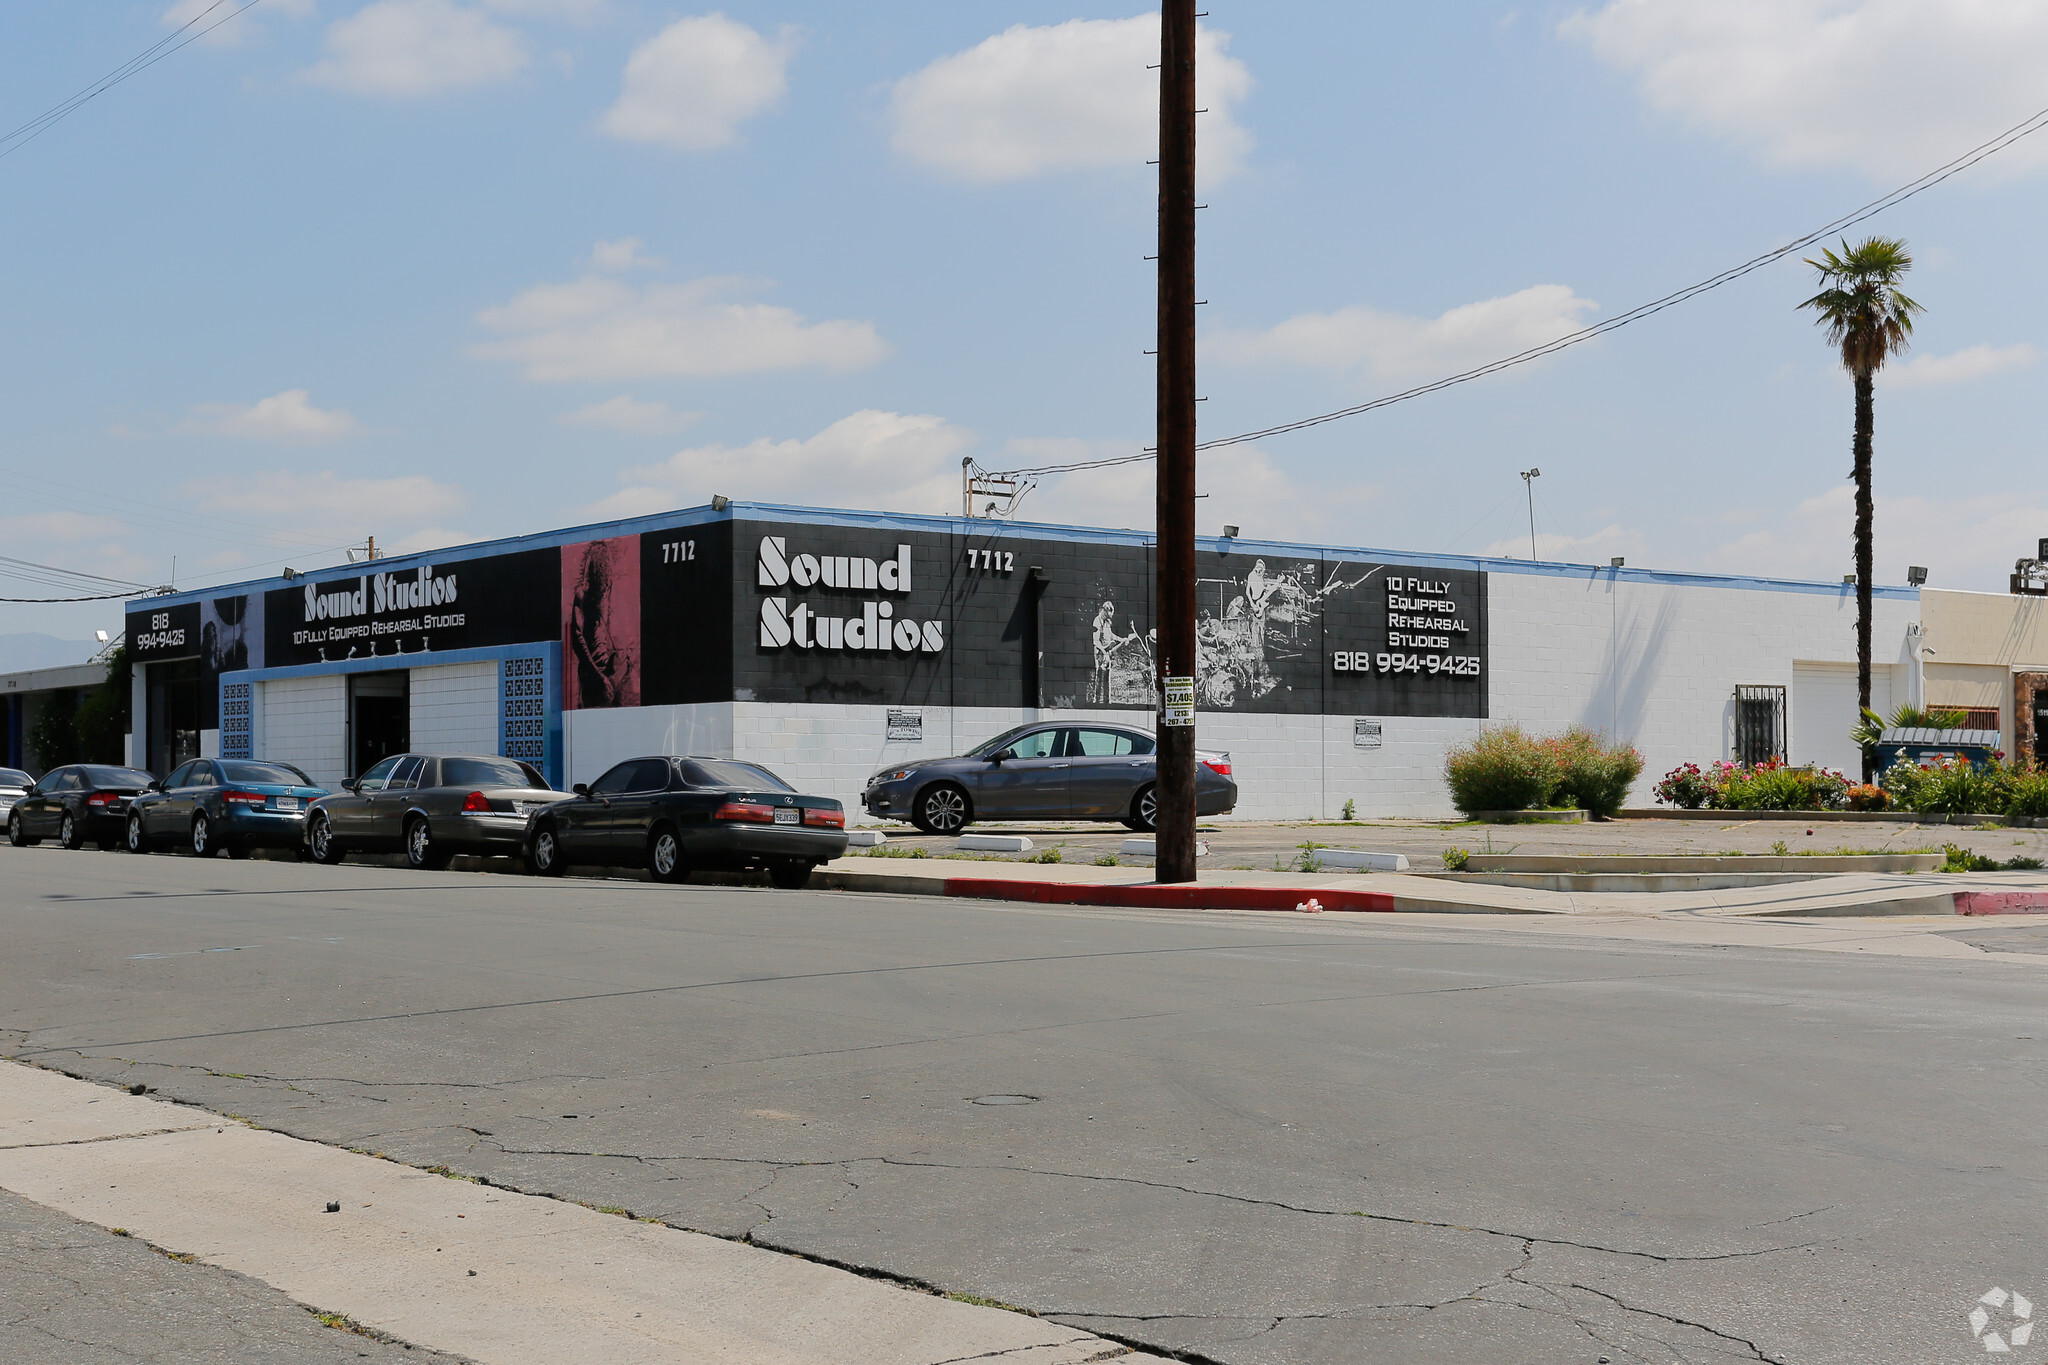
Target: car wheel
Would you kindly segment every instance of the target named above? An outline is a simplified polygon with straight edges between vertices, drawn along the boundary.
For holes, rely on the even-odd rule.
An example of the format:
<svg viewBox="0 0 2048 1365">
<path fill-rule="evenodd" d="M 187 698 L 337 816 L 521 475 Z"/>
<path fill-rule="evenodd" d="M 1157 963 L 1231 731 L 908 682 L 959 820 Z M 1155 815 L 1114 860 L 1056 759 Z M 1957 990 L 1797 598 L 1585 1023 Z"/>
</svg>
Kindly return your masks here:
<svg viewBox="0 0 2048 1365">
<path fill-rule="evenodd" d="M 151 851 L 151 845 L 139 814 L 131 814 L 127 823 L 126 847 L 131 853 L 145 854 Z"/>
<path fill-rule="evenodd" d="M 1135 794 L 1130 812 L 1123 821 L 1130 829 L 1142 833 L 1152 833 L 1156 831 L 1157 813 L 1157 801 L 1156 784 L 1147 784 Z"/>
<path fill-rule="evenodd" d="M 323 814 L 315 817 L 308 829 L 306 851 L 309 857 L 316 863 L 333 866 L 340 864 L 346 856 L 346 848 L 333 837 L 330 820 Z"/>
<path fill-rule="evenodd" d="M 203 811 L 195 815 L 192 827 L 190 844 L 192 853 L 198 857 L 206 858 L 216 856 L 220 847 L 211 834 L 210 821 Z"/>
<path fill-rule="evenodd" d="M 526 861 L 528 871 L 538 876 L 560 876 L 566 869 L 567 861 L 563 855 L 555 827 L 550 824 L 544 824 L 535 833 Z"/>
<path fill-rule="evenodd" d="M 70 851 L 82 848 L 85 841 L 74 814 L 67 811 L 61 818 L 59 833 L 59 844 Z"/>
<path fill-rule="evenodd" d="M 22 816 L 18 812 L 10 812 L 8 830 L 10 843 L 16 847 L 32 847 L 39 843 L 40 839 L 28 836 Z"/>
<path fill-rule="evenodd" d="M 788 890 L 800 889 L 806 885 L 812 873 L 813 865 L 805 861 L 784 861 L 772 865 L 769 870 L 770 880 L 776 888 Z"/>
<path fill-rule="evenodd" d="M 912 815 L 912 823 L 928 834 L 953 835 L 959 833 L 971 820 L 971 811 L 966 791 L 957 786 L 944 782 L 926 789 L 916 797 Z"/>
<path fill-rule="evenodd" d="M 405 847 L 409 866 L 419 870 L 441 870 L 447 868 L 451 855 L 441 849 L 432 836 L 430 825 L 425 818 L 416 816 L 408 822 L 405 835 Z"/>
<path fill-rule="evenodd" d="M 680 883 L 688 880 L 689 870 L 678 835 L 672 826 L 664 824 L 656 828 L 650 839 L 648 850 L 648 869 L 656 880 L 668 883 Z"/>
</svg>

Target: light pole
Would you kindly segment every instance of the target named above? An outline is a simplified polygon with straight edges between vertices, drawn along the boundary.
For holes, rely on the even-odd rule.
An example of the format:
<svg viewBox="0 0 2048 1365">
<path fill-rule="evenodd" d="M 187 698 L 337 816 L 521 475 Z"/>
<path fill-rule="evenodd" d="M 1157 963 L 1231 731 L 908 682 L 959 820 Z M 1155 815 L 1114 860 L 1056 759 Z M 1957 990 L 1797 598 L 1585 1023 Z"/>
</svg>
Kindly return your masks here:
<svg viewBox="0 0 2048 1365">
<path fill-rule="evenodd" d="M 1533 480 L 1541 475 L 1540 468 L 1532 468 L 1521 473 L 1528 495 L 1529 518 L 1531 545 L 1531 558 L 1533 563 L 1537 558 L 1536 537 L 1533 507 Z"/>
</svg>

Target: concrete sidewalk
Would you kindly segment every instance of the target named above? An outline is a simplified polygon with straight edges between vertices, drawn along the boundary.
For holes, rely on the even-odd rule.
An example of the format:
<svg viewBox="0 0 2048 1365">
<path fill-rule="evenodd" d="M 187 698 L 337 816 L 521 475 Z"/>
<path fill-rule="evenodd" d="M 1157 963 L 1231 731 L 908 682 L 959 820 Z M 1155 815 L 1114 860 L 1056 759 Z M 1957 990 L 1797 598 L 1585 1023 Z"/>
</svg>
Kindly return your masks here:
<svg viewBox="0 0 2048 1365">
<path fill-rule="evenodd" d="M 1629 892 L 1562 892 L 1406 874 L 1298 873 L 1204 869 L 1195 884 L 1160 885 L 1149 868 L 957 860 L 847 857 L 826 865 L 814 875 L 813 885 L 823 889 L 1136 908 L 1300 911 L 1312 902 L 1322 911 L 1611 916 L 1929 916 L 2048 913 L 2048 873 L 1838 873 L 1790 883 L 1695 891 Z"/>
<path fill-rule="evenodd" d="M 517 1193 L 247 1126 L 197 1108 L 151 1100 L 19 1064 L 0 1062 L 0 1187 L 75 1218 L 125 1232 L 163 1250 L 264 1281 L 305 1304 L 380 1332 L 491 1365 L 930 1365 L 994 1357 L 1019 1365 L 1159 1361 L 1101 1337 L 1002 1309 L 955 1301 L 797 1257 L 544 1197 Z"/>
</svg>

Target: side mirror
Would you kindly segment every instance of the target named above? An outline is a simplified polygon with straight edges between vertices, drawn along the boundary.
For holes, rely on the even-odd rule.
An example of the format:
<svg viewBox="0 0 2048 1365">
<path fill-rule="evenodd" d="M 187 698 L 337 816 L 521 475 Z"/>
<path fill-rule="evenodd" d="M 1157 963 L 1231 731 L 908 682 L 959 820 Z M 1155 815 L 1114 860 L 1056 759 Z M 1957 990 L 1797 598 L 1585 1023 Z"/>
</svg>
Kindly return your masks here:
<svg viewBox="0 0 2048 1365">
<path fill-rule="evenodd" d="M 577 783 L 572 786 L 571 790 L 574 795 L 587 798 L 590 794 L 590 789 L 588 784 L 583 783 Z"/>
<path fill-rule="evenodd" d="M 990 755 L 987 760 L 990 764 L 999 766 L 1008 758 L 1013 756 L 1009 750 L 1003 750 Z"/>
<path fill-rule="evenodd" d="M 352 793 L 359 791 L 358 779 L 354 778 L 348 778 L 341 781 L 340 786 L 342 790 Z"/>
</svg>

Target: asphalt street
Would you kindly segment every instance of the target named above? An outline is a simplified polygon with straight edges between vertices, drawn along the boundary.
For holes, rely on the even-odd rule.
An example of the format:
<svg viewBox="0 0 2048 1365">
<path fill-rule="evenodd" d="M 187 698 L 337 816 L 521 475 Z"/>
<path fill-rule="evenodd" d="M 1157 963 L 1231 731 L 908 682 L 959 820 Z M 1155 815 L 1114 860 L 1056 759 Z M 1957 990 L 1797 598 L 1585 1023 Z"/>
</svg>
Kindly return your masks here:
<svg viewBox="0 0 2048 1365">
<path fill-rule="evenodd" d="M 1224 1362 L 1965 1360 L 1982 1355 L 1966 1315 L 1993 1285 L 2048 1303 L 2048 1227 L 2039 1215 L 2048 956 L 2039 930 L 1972 923 L 1957 933 L 1996 952 L 1964 962 L 1535 936 L 1408 918 L 1098 911 L 841 894 L 67 852 L 0 848 L 0 1053 L 236 1114 L 264 1126 L 999 1301 L 1136 1344 Z"/>
</svg>

